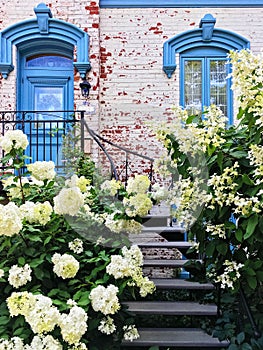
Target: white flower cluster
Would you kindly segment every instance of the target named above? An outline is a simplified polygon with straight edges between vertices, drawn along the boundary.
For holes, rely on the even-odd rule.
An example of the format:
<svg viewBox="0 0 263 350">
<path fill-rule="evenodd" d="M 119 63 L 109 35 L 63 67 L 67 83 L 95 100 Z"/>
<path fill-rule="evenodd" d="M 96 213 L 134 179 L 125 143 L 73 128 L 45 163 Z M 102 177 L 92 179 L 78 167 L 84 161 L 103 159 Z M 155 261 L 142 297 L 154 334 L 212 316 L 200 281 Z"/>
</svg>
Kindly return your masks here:
<svg viewBox="0 0 263 350">
<path fill-rule="evenodd" d="M 126 214 L 130 217 L 134 217 L 138 216 L 142 217 L 148 214 L 149 211 L 152 207 L 152 202 L 148 195 L 143 193 L 139 193 L 124 199 L 123 198 L 123 202 L 125 209 Z"/>
<path fill-rule="evenodd" d="M 76 350 L 83 350 L 87 349 L 86 345 L 80 342 L 81 337 L 83 336 L 87 329 L 87 321 L 88 317 L 84 309 L 75 305 L 70 310 L 69 314 L 60 313 L 56 307 L 52 305 L 52 300 L 48 297 L 41 295 L 34 295 L 28 292 L 13 292 L 7 300 L 7 305 L 11 316 L 23 315 L 34 333 L 38 335 L 33 338 L 31 345 L 27 345 L 20 349 L 33 350 L 62 350 L 63 348 L 61 344 L 51 336 L 45 334 L 51 332 L 56 326 L 60 327 L 62 338 L 71 346 L 67 349 Z M 11 340 L 7 343 L 11 344 Z M 17 348 L 9 348 L 14 350 Z"/>
<path fill-rule="evenodd" d="M 63 279 L 72 278 L 76 275 L 79 269 L 79 263 L 72 255 L 66 254 L 66 253 L 62 255 L 58 253 L 55 253 L 52 257 L 52 261 L 54 265 L 53 270 L 55 274 L 59 277 L 62 277 Z"/>
<path fill-rule="evenodd" d="M 126 190 L 128 194 L 137 193 L 146 193 L 149 189 L 150 185 L 150 181 L 148 177 L 144 175 L 136 174 L 135 173 L 135 177 L 130 177 L 127 182 L 127 185 Z"/>
<path fill-rule="evenodd" d="M 0 350 L 23 350 L 25 349 L 24 344 L 22 339 L 18 337 L 13 337 L 9 340 L 0 338 Z"/>
<path fill-rule="evenodd" d="M 111 196 L 115 196 L 118 192 L 118 190 L 122 188 L 123 186 L 121 182 L 117 180 L 113 179 L 109 180 L 107 180 L 102 183 L 100 188 L 101 188 L 102 191 L 104 191 L 108 192 Z"/>
<path fill-rule="evenodd" d="M 63 345 L 57 340 L 52 337 L 54 336 L 48 335 L 44 335 L 40 334 L 42 335 L 35 335 L 32 340 L 31 344 L 27 344 L 25 345 L 22 339 L 18 337 L 14 337 L 9 340 L 4 339 L 0 339 L 0 350 L 63 350 Z M 77 343 L 72 346 L 68 347 L 68 350 L 88 350 L 87 346 L 83 343 Z"/>
<path fill-rule="evenodd" d="M 28 145 L 28 140 L 26 135 L 20 130 L 8 130 L 5 134 L 5 135 L 0 137 L 0 146 L 4 151 L 8 153 L 13 149 L 20 149 L 25 150 Z"/>
<path fill-rule="evenodd" d="M 23 315 L 33 331 L 35 333 L 41 334 L 47 332 L 52 331 L 58 323 L 60 314 L 57 308 L 52 305 L 52 300 L 49 298 L 42 295 L 34 295 L 28 292 L 13 292 L 9 298 L 7 298 L 7 305 L 11 316 Z"/>
<path fill-rule="evenodd" d="M 151 198 L 157 202 L 157 203 L 161 203 L 160 202 L 167 199 L 168 195 L 169 192 L 167 188 L 163 186 L 160 186 L 160 184 L 156 183 L 152 186 L 151 193 Z"/>
<path fill-rule="evenodd" d="M 132 341 L 140 337 L 139 333 L 136 327 L 134 326 L 136 325 L 126 325 L 123 327 L 124 335 L 124 339 L 128 341 Z"/>
<path fill-rule="evenodd" d="M 84 176 L 80 176 L 80 177 L 75 174 L 73 174 L 70 179 L 66 180 L 65 185 L 68 187 L 78 187 L 82 193 L 85 193 L 87 191 L 88 187 L 90 184 L 90 180 L 85 178 Z"/>
<path fill-rule="evenodd" d="M 140 295 L 144 297 L 145 296 L 150 293 L 150 294 L 154 292 L 155 286 L 153 282 L 149 280 L 149 278 L 143 276 L 142 266 L 143 262 L 143 256 L 141 251 L 139 247 L 133 244 L 129 250 L 126 246 L 122 248 L 122 255 L 124 256 L 118 255 L 112 255 L 110 264 L 106 268 L 107 273 L 114 276 L 115 279 L 123 278 L 125 277 L 129 277 L 132 279 L 129 283 L 129 285 L 136 285 L 140 290 Z"/>
<path fill-rule="evenodd" d="M 53 180 L 55 178 L 56 174 L 55 169 L 55 165 L 53 161 L 37 161 L 33 163 L 27 164 L 27 168 L 28 170 L 35 179 L 39 181 L 49 180 Z"/>
<path fill-rule="evenodd" d="M 55 339 L 50 335 L 36 335 L 32 340 L 31 344 L 24 347 L 24 350 L 63 350 L 63 346 L 59 343 L 59 341 Z"/>
<path fill-rule="evenodd" d="M 14 288 L 18 288 L 24 285 L 32 279 L 31 275 L 32 271 L 29 265 L 27 264 L 26 264 L 22 267 L 17 266 L 19 265 L 14 265 L 10 268 L 9 273 L 8 281 Z"/>
<path fill-rule="evenodd" d="M 81 239 L 77 238 L 72 241 L 68 243 L 69 249 L 73 251 L 74 253 L 79 254 L 83 252 L 83 241 Z"/>
<path fill-rule="evenodd" d="M 80 187 L 72 187 L 70 188 L 64 188 L 60 191 L 58 195 L 54 197 L 54 210 L 56 214 L 67 215 L 73 216 L 77 215 L 80 209 L 84 204 L 84 197 L 79 188 Z"/>
<path fill-rule="evenodd" d="M 142 229 L 142 225 L 138 222 L 132 219 L 132 220 L 121 219 L 115 220 L 114 218 L 114 214 L 111 214 L 107 216 L 105 220 L 105 226 L 109 228 L 112 232 L 119 233 L 123 232 L 126 233 L 136 234 L 140 233 Z"/>
<path fill-rule="evenodd" d="M 116 325 L 115 327 L 114 321 L 109 315 L 101 320 L 99 327 L 98 325 L 98 330 L 103 333 L 108 335 L 113 334 L 116 329 Z"/>
<path fill-rule="evenodd" d="M 101 285 L 98 286 L 91 290 L 90 297 L 92 307 L 95 311 L 99 311 L 106 315 L 110 314 L 114 314 L 120 309 L 120 305 L 119 300 L 117 294 L 119 291 L 118 287 L 115 286 L 111 284 L 109 286 L 105 287 Z"/>
<path fill-rule="evenodd" d="M 212 236 L 218 236 L 219 238 L 226 239 L 226 235 L 225 228 L 224 224 L 219 224 L 215 225 L 209 224 L 206 227 L 206 232 L 211 233 Z"/>
<path fill-rule="evenodd" d="M 255 172 L 254 175 L 259 178 L 256 180 L 256 184 L 261 184 L 263 181 L 263 146 L 257 145 L 252 145 L 250 146 L 250 150 L 248 153 L 248 157 L 250 161 L 250 164 L 256 166 Z"/>
<path fill-rule="evenodd" d="M 18 234 L 22 228 L 22 221 L 20 215 L 19 208 L 12 202 L 10 202 L 6 205 L 4 205 L 0 204 L 0 235 L 8 236 L 12 236 Z"/>
<path fill-rule="evenodd" d="M 22 193 L 21 189 L 20 184 L 19 182 L 14 180 L 15 178 L 14 176 L 10 176 L 7 178 L 2 180 L 4 188 L 7 193 L 8 197 L 11 199 L 21 199 L 22 197 Z M 23 177 L 21 180 L 22 185 L 23 187 L 24 195 L 26 195 L 28 194 L 30 190 L 26 187 L 23 185 L 29 184 L 29 181 L 27 177 Z"/>
<path fill-rule="evenodd" d="M 67 343 L 72 345 L 74 344 L 78 344 L 80 340 L 83 335 L 87 330 L 87 321 L 88 317 L 86 313 L 82 308 L 77 306 L 73 306 L 70 310 L 69 314 L 68 315 L 62 314 L 59 320 L 59 325 L 61 329 L 61 333 L 63 338 Z"/>
<path fill-rule="evenodd" d="M 225 268 L 224 269 L 224 273 L 218 276 L 213 276 L 213 274 L 210 274 L 209 277 L 214 277 L 214 281 L 217 283 L 220 283 L 221 288 L 226 289 L 226 288 L 233 289 L 235 284 L 241 276 L 240 271 L 244 265 L 240 263 L 239 264 L 234 261 L 232 261 L 226 260 L 224 264 Z"/>
<path fill-rule="evenodd" d="M 27 201 L 19 207 L 20 213 L 22 217 L 30 223 L 38 223 L 42 225 L 46 225 L 50 220 L 53 209 L 51 205 L 47 200 L 43 203 L 39 203 L 39 202 L 35 203 L 30 201 Z"/>
<path fill-rule="evenodd" d="M 235 181 L 238 175 L 238 170 L 239 166 L 237 162 L 231 167 L 226 167 L 223 171 L 221 175 L 215 175 L 217 174 L 212 175 L 208 181 L 208 185 L 212 187 L 214 193 L 211 197 L 211 207 L 213 210 L 213 205 L 216 203 L 221 206 L 228 206 L 232 204 L 235 204 L 236 200 L 236 194 L 235 192 L 238 185 Z"/>
<path fill-rule="evenodd" d="M 253 113 L 253 115 L 256 119 L 255 123 L 260 127 L 263 126 L 263 110 L 262 112 L 263 98 L 262 84 L 263 78 L 263 51 L 256 55 L 252 53 L 249 49 L 238 51 L 231 51 L 229 56 L 231 60 L 232 66 L 232 87 L 235 92 L 237 103 L 237 107 L 241 107 L 244 111 L 248 106 L 248 113 Z"/>
</svg>

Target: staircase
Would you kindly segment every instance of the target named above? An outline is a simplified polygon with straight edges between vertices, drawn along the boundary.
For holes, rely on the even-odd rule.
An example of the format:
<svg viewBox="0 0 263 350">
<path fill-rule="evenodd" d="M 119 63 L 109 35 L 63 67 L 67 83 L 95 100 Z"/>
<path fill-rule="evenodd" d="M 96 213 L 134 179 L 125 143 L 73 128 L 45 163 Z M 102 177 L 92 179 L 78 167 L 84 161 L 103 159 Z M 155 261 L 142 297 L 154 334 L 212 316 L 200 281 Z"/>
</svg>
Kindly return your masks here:
<svg viewBox="0 0 263 350">
<path fill-rule="evenodd" d="M 132 242 L 140 247 L 144 255 L 144 271 L 155 284 L 156 288 L 155 294 L 141 300 L 124 302 L 130 312 L 135 316 L 140 337 L 132 342 L 126 340 L 122 344 L 122 349 L 147 349 L 151 348 L 156 349 L 170 350 L 174 349 L 179 350 L 224 349 L 228 346 L 228 342 L 221 342 L 201 328 L 203 322 L 209 325 L 210 320 L 216 320 L 219 311 L 216 304 L 210 301 L 211 295 L 216 294 L 214 286 L 210 283 L 200 283 L 191 281 L 189 273 L 183 269 L 186 262 L 187 251 L 191 245 L 187 240 L 184 230 L 176 224 L 170 225 L 169 210 L 163 213 L 154 213 L 145 217 L 143 232 L 139 235 L 132 238 Z"/>
</svg>

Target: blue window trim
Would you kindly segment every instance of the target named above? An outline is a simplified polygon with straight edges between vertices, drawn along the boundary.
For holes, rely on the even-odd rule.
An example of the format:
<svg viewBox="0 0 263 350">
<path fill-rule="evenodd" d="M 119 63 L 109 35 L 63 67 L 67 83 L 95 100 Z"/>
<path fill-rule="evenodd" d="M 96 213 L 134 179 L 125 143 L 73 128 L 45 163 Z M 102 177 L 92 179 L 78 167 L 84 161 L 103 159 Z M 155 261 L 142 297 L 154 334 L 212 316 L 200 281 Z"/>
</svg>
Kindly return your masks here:
<svg viewBox="0 0 263 350">
<path fill-rule="evenodd" d="M 201 47 L 206 48 L 209 50 L 212 48 L 217 49 L 217 48 L 226 50 L 225 51 L 246 49 L 250 49 L 250 42 L 245 38 L 233 32 L 221 29 L 214 29 L 215 19 L 211 14 L 207 14 L 200 20 L 200 29 L 190 30 L 179 34 L 167 40 L 163 45 L 163 69 L 169 79 L 172 75 L 176 68 L 176 55 L 177 53 L 181 54 L 190 49 Z"/>
<path fill-rule="evenodd" d="M 212 60 L 226 60 L 226 58 L 223 51 L 221 55 L 219 54 L 210 54 L 205 57 L 196 54 L 194 49 L 192 53 L 191 51 L 188 55 L 182 55 L 180 58 L 180 105 L 183 106 L 185 105 L 185 100 L 184 77 L 184 60 L 197 60 L 201 61 L 202 65 L 202 70 L 206 76 L 202 80 L 202 105 L 209 105 L 210 97 L 210 90 L 207 88 L 205 79 L 209 79 L 209 66 L 206 65 Z M 231 85 L 231 80 L 227 78 L 227 109 L 228 123 L 229 125 L 233 124 L 233 93 L 230 87 Z M 230 64 L 227 64 L 227 74 L 229 74 L 231 69 Z"/>
<path fill-rule="evenodd" d="M 100 0 L 100 7 L 103 8 L 187 8 L 191 7 L 198 8 L 206 7 L 221 8 L 239 8 L 243 7 L 247 8 L 258 7 L 263 7 L 263 3 L 262 0 Z"/>
<path fill-rule="evenodd" d="M 45 4 L 41 3 L 34 9 L 37 18 L 20 22 L 9 27 L 0 32 L 0 47 L 1 51 L 0 60 L 0 71 L 5 79 L 14 68 L 12 54 L 12 49 L 13 45 L 16 45 L 18 49 L 27 50 L 34 49 L 37 44 L 41 42 L 42 47 L 54 41 L 63 51 L 76 47 L 77 51 L 77 62 L 73 62 L 83 79 L 87 73 L 91 68 L 89 60 L 89 37 L 87 33 L 74 25 L 61 20 L 53 19 L 50 9 Z"/>
</svg>

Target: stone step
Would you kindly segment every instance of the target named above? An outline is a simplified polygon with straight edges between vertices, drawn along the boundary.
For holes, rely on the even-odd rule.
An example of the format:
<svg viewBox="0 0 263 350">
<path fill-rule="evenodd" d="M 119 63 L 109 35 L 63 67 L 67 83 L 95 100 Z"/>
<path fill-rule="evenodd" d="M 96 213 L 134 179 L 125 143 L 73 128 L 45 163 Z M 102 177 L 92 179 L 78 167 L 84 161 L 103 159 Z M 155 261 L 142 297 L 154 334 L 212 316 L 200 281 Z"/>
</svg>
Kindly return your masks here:
<svg viewBox="0 0 263 350">
<path fill-rule="evenodd" d="M 182 227 L 178 225 L 173 225 L 175 226 L 143 226 L 142 228 L 142 232 L 152 232 L 160 234 L 165 233 L 170 233 L 168 234 L 175 233 L 173 234 L 180 233 L 185 233 L 185 229 Z"/>
<path fill-rule="evenodd" d="M 216 348 L 225 348 L 229 346 L 229 343 L 225 341 L 221 342 L 216 338 L 214 338 L 206 333 L 202 329 L 184 328 L 140 328 L 138 329 L 140 336 L 138 339 L 133 340 L 132 342 L 128 341 L 124 341 L 122 345 L 126 347 L 137 347 L 164 346 L 180 348 L 197 349 L 201 349 L 205 348 L 209 349 Z"/>
<path fill-rule="evenodd" d="M 150 278 L 154 283 L 157 289 L 181 289 L 202 290 L 212 290 L 216 287 L 211 283 L 200 283 L 182 279 L 166 278 Z"/>
<path fill-rule="evenodd" d="M 189 261 L 190 260 L 184 260 L 164 259 L 144 259 L 143 266 L 146 267 L 170 267 L 179 268 L 183 267 L 185 263 Z M 200 261 L 201 263 L 201 260 L 197 260 Z"/>
<path fill-rule="evenodd" d="M 122 304 L 128 307 L 128 311 L 138 315 L 140 314 L 147 315 L 179 315 L 202 316 L 216 316 L 218 311 L 216 304 L 200 304 L 196 302 L 174 301 L 130 301 L 126 301 Z"/>
<path fill-rule="evenodd" d="M 137 244 L 139 247 L 144 248 L 159 248 L 157 249 L 169 248 L 188 249 L 188 248 L 192 247 L 192 243 L 183 241 L 176 241 L 172 242 L 164 241 L 150 241 L 140 242 L 138 237 L 138 241 L 133 241 L 133 244 Z"/>
</svg>

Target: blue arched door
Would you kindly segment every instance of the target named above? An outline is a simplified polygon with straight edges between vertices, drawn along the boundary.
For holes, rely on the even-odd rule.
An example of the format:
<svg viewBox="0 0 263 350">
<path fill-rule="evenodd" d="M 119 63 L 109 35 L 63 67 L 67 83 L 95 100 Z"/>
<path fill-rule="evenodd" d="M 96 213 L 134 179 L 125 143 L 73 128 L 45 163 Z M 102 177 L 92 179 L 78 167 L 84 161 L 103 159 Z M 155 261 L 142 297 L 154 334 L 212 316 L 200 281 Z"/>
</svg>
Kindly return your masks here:
<svg viewBox="0 0 263 350">
<path fill-rule="evenodd" d="M 61 55 L 49 53 L 38 55 L 29 55 L 20 57 L 20 75 L 18 81 L 18 110 L 23 111 L 30 111 L 26 115 L 25 119 L 24 130 L 29 139 L 30 146 L 27 154 L 32 158 L 31 161 L 42 160 L 53 160 L 57 166 L 61 166 L 61 150 L 62 136 L 65 132 L 67 125 L 64 121 L 69 118 L 69 111 L 73 111 L 73 62 L 72 58 Z"/>
</svg>

